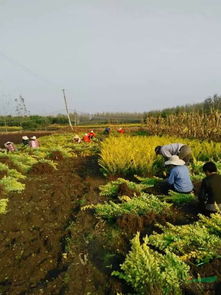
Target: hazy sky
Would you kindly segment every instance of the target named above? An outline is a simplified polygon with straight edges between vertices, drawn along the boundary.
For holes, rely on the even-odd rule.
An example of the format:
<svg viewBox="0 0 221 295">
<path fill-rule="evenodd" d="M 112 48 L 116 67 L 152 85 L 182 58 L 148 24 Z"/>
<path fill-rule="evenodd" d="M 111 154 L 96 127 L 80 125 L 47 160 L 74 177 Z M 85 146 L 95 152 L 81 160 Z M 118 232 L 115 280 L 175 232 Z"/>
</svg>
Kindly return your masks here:
<svg viewBox="0 0 221 295">
<path fill-rule="evenodd" d="M 65 109 L 61 89 L 65 88 L 70 110 L 75 109 L 80 112 L 140 112 L 167 107 L 203 101 L 207 97 L 216 93 L 221 95 L 221 0 L 215 0 L 33 0 L 0 0 L 0 114 L 9 112 L 15 107 L 6 105 L 20 95 L 24 97 L 27 107 L 32 113 L 45 114 L 51 114 L 60 112 Z"/>
</svg>

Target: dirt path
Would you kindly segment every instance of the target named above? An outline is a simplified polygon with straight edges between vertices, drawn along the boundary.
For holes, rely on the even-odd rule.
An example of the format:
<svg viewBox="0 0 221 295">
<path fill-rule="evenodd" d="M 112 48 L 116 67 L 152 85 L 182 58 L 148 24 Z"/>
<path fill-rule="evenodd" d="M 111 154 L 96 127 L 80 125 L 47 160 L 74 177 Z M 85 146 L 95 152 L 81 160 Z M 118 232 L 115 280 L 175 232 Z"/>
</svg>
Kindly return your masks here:
<svg viewBox="0 0 221 295">
<path fill-rule="evenodd" d="M 0 294 L 21 294 L 80 294 L 113 294 L 109 282 L 107 285 L 107 276 L 89 260 L 87 252 L 87 243 L 83 235 L 86 228 L 89 232 L 95 227 L 97 222 L 93 217 L 88 215 L 80 221 L 77 215 L 83 203 L 98 202 L 98 186 L 106 181 L 99 174 L 96 158 L 89 157 L 82 159 L 69 159 L 60 161 L 59 169 L 49 174 L 37 169 L 27 178 L 25 191 L 21 194 L 14 193 L 10 196 L 9 213 L 0 216 L 0 287 Z M 66 247 L 72 247 L 71 255 Z"/>
</svg>

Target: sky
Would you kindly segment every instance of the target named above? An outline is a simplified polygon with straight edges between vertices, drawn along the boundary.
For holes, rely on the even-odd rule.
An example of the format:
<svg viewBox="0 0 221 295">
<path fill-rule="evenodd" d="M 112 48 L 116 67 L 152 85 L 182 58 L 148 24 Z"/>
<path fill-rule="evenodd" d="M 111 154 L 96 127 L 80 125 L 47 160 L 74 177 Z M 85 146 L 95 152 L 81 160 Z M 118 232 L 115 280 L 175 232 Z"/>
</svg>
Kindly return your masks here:
<svg viewBox="0 0 221 295">
<path fill-rule="evenodd" d="M 180 105 L 198 103 L 215 94 L 221 94 L 221 40 L 220 36 L 221 28 L 221 0 L 55 0 L 0 0 L 0 114 L 11 114 L 15 110 L 14 99 L 22 95 L 31 114 L 47 115 L 60 113 L 65 111 L 62 89 L 65 89 L 69 110 L 87 113 L 104 112 L 143 112 Z"/>
</svg>

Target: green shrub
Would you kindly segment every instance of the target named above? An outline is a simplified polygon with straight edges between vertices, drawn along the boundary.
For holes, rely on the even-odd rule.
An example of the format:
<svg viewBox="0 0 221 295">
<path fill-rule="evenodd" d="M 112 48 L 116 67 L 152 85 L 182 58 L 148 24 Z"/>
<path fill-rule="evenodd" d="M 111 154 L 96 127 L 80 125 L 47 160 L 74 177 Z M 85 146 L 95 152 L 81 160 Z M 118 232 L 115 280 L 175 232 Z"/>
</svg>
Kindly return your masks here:
<svg viewBox="0 0 221 295">
<path fill-rule="evenodd" d="M 93 205 L 85 206 L 84 209 L 91 208 L 95 209 L 95 214 L 98 216 L 108 220 L 111 220 L 125 214 L 145 215 L 150 213 L 159 214 L 163 212 L 166 214 L 169 210 L 170 206 L 168 203 L 160 201 L 156 196 L 152 195 L 148 195 L 143 193 L 140 196 L 132 198 L 133 199 L 127 198 L 129 199 L 125 202 L 121 203 L 115 203 L 111 201 L 108 203 Z"/>
<path fill-rule="evenodd" d="M 0 214 L 4 214 L 8 211 L 7 210 L 8 199 L 0 199 Z"/>
<path fill-rule="evenodd" d="M 189 267 L 185 263 L 181 261 L 179 257 L 169 251 L 166 252 L 165 255 L 161 254 L 156 251 L 152 250 L 148 245 L 148 238 L 146 237 L 143 244 L 140 243 L 139 232 L 131 242 L 132 244 L 131 251 L 130 251 L 121 267 L 122 272 L 115 271 L 111 274 L 117 276 L 122 279 L 126 280 L 134 289 L 138 294 L 143 295 L 153 295 L 157 294 L 168 295 L 177 295 L 182 294 L 181 286 L 188 279 L 189 275 Z"/>
<path fill-rule="evenodd" d="M 170 190 L 168 196 L 164 196 L 160 198 L 166 201 L 169 201 L 177 205 L 185 204 L 193 202 L 196 198 L 193 193 L 185 194 L 186 193 L 181 193 Z"/>
<path fill-rule="evenodd" d="M 200 220 L 192 224 L 185 225 L 179 226 L 175 226 L 169 223 L 168 222 L 166 226 L 158 225 L 163 232 L 160 234 L 156 233 L 152 234 L 149 238 L 150 244 L 158 248 L 162 251 L 168 250 L 181 257 L 185 261 L 190 261 L 198 263 L 207 263 L 212 259 L 221 256 L 221 216 L 218 212 L 217 214 L 212 214 L 210 218 L 199 214 Z"/>
<path fill-rule="evenodd" d="M 20 191 L 24 190 L 25 186 L 25 185 L 19 182 L 14 178 L 9 176 L 10 177 L 6 177 L 4 176 L 0 181 L 0 185 L 2 185 L 5 192 L 17 191 L 21 192 Z"/>
</svg>

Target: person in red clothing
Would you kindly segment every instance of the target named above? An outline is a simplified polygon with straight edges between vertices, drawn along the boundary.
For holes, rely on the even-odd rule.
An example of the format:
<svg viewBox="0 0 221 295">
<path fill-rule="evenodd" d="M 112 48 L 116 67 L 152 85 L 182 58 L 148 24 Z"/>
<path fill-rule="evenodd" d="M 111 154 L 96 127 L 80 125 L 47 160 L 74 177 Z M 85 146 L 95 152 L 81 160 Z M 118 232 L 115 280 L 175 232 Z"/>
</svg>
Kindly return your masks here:
<svg viewBox="0 0 221 295">
<path fill-rule="evenodd" d="M 82 139 L 83 142 L 90 142 L 91 140 L 90 135 L 87 133 L 85 133 Z"/>
<path fill-rule="evenodd" d="M 117 131 L 121 134 L 124 134 L 125 132 L 125 130 L 124 129 L 120 127 Z"/>
<path fill-rule="evenodd" d="M 96 137 L 96 135 L 92 129 L 88 134 L 91 140 L 92 139 L 95 137 Z"/>
</svg>

